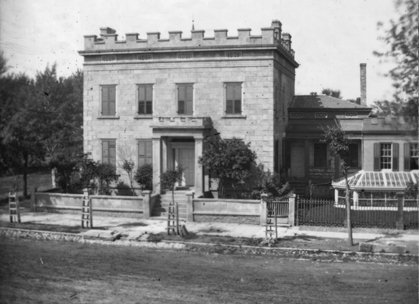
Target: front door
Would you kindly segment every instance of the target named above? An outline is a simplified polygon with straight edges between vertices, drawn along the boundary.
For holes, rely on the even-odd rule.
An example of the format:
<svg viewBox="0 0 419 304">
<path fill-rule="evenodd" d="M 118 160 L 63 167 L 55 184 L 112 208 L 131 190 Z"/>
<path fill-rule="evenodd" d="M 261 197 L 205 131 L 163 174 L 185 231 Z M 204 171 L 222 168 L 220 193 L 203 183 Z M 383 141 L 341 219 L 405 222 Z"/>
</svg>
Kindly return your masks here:
<svg viewBox="0 0 419 304">
<path fill-rule="evenodd" d="M 194 151 L 193 147 L 178 147 L 180 148 L 176 148 L 175 155 L 175 165 L 178 166 L 182 167 L 183 171 L 182 185 L 180 186 L 194 186 L 194 178 L 195 174 L 194 169 L 194 163 L 195 159 L 194 155 Z"/>
</svg>

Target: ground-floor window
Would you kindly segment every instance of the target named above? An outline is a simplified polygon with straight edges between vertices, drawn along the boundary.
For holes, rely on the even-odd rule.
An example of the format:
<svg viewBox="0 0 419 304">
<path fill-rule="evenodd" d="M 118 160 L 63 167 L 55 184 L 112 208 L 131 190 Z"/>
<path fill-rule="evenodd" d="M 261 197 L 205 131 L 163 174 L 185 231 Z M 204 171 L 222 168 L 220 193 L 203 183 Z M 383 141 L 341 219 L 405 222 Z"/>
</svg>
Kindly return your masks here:
<svg viewBox="0 0 419 304">
<path fill-rule="evenodd" d="M 145 164 L 152 164 L 152 140 L 150 139 L 140 139 L 142 140 L 138 140 L 138 165 L 139 167 Z"/>
<path fill-rule="evenodd" d="M 419 144 L 417 143 L 410 143 L 410 165 L 410 170 L 418 170 L 419 168 Z"/>
<path fill-rule="evenodd" d="M 102 139 L 101 143 L 102 147 L 102 163 L 112 164 L 110 165 L 116 166 L 116 140 L 114 139 Z"/>
<path fill-rule="evenodd" d="M 348 147 L 349 148 L 348 153 L 348 163 L 349 167 L 354 168 L 359 168 L 358 154 L 359 148 L 358 144 L 349 144 Z"/>
<path fill-rule="evenodd" d="M 392 169 L 392 144 L 390 143 L 381 143 L 380 148 L 380 169 Z"/>
<path fill-rule="evenodd" d="M 314 146 L 314 167 L 317 168 L 326 168 L 327 166 L 327 144 L 321 143 L 315 143 Z"/>
</svg>

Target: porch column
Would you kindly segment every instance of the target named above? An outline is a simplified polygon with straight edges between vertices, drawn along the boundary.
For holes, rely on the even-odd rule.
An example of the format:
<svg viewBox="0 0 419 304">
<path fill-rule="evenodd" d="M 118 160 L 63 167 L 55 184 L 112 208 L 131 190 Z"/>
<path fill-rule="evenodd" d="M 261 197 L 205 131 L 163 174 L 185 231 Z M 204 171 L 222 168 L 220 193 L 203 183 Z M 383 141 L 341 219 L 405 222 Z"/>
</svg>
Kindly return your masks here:
<svg viewBox="0 0 419 304">
<path fill-rule="evenodd" d="M 162 166 L 161 168 L 162 172 L 166 172 L 168 170 L 167 166 L 168 162 L 167 155 L 167 138 L 162 138 L 161 141 L 161 151 L 162 155 L 161 156 L 162 162 Z"/>
<path fill-rule="evenodd" d="M 161 164 L 161 138 L 159 137 L 153 137 L 153 142 L 152 146 L 153 150 L 153 192 L 156 193 L 160 193 L 161 189 L 160 184 Z"/>
<path fill-rule="evenodd" d="M 203 150 L 203 137 L 194 137 L 195 143 L 195 154 L 194 152 L 195 158 L 195 164 L 194 162 L 195 168 L 195 196 L 198 197 L 202 195 L 203 195 L 204 191 L 203 172 L 202 165 L 200 165 L 198 161 L 200 156 L 202 156 Z"/>
</svg>

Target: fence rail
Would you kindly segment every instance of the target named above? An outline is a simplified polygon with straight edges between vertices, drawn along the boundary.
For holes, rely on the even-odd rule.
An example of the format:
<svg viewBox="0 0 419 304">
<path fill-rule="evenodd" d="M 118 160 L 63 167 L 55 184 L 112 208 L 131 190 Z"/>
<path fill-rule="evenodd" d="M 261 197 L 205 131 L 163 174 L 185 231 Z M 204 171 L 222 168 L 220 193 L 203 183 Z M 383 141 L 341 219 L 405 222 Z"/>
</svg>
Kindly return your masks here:
<svg viewBox="0 0 419 304">
<path fill-rule="evenodd" d="M 296 202 L 296 221 L 297 225 L 328 226 L 344 227 L 346 220 L 346 209 L 344 203 L 340 200 L 337 205 L 333 200 L 304 199 L 298 198 Z M 369 205 L 363 205 L 360 199 L 358 206 L 354 206 L 351 200 L 351 221 L 353 227 L 368 227 L 391 228 L 396 228 L 396 224 L 399 218 L 398 203 L 388 199 L 385 202 L 378 199 L 374 199 L 373 206 L 369 200 Z M 403 215 L 404 225 L 406 229 L 418 229 L 418 201 L 406 199 L 404 205 Z"/>
<path fill-rule="evenodd" d="M 289 203 L 288 199 L 286 200 L 284 200 L 267 202 L 267 209 L 270 214 L 275 214 L 279 217 L 288 217 L 289 213 Z"/>
</svg>

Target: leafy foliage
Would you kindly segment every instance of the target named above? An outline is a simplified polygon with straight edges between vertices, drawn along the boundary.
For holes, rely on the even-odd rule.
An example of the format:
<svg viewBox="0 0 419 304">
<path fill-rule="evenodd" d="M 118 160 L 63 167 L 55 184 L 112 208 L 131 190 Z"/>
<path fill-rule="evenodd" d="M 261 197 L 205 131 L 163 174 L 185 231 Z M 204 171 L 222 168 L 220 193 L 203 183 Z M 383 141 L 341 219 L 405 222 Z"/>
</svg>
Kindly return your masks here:
<svg viewBox="0 0 419 304">
<path fill-rule="evenodd" d="M 272 173 L 268 170 L 265 170 L 263 165 L 259 164 L 255 169 L 252 174 L 250 178 L 257 183 L 252 192 L 252 199 L 260 199 L 261 194 L 267 194 L 269 198 L 279 198 L 284 196 L 288 194 L 291 190 L 290 184 L 287 182 L 283 183 L 280 174 L 276 173 Z"/>
<path fill-rule="evenodd" d="M 398 114 L 402 115 L 409 121 L 413 123 L 417 126 L 418 116 L 418 105 L 419 99 L 418 95 L 419 77 L 419 59 L 418 55 L 419 33 L 418 29 L 419 23 L 419 8 L 416 0 L 396 0 L 396 7 L 400 13 L 398 20 L 390 20 L 388 28 L 384 29 L 384 33 L 381 38 L 389 46 L 388 50 L 373 52 L 382 59 L 392 60 L 396 66 L 387 73 L 392 78 L 395 91 L 394 95 L 395 101 L 391 103 L 391 107 L 384 107 L 390 103 L 385 103 L 379 107 L 385 111 L 396 110 Z M 383 23 L 379 23 L 379 28 L 383 29 Z"/>
<path fill-rule="evenodd" d="M 78 166 L 80 162 L 80 159 L 75 157 L 68 157 L 64 155 L 58 155 L 55 159 L 51 161 L 50 166 L 56 168 L 57 172 L 57 183 L 60 188 L 66 193 L 80 192 L 81 189 L 79 181 L 80 178 L 77 176 L 78 170 Z"/>
<path fill-rule="evenodd" d="M 153 174 L 153 168 L 151 164 L 145 164 L 141 166 L 136 170 L 135 177 L 134 177 L 137 183 L 141 185 L 141 187 L 145 190 L 152 190 Z"/>
<path fill-rule="evenodd" d="M 12 174 L 23 174 L 24 186 L 24 195 L 27 195 L 27 174 L 30 167 L 36 165 L 45 164 L 45 159 L 54 160 L 60 155 L 70 158 L 82 152 L 82 73 L 78 72 L 67 78 L 58 78 L 56 72 L 56 66 L 47 67 L 44 71 L 37 74 L 34 80 L 23 74 L 5 74 L 7 67 L 5 58 L 0 53 L 0 99 L 2 103 L 0 110 L 0 171 Z"/>
<path fill-rule="evenodd" d="M 255 166 L 256 153 L 250 149 L 250 143 L 244 143 L 243 140 L 235 138 L 227 140 L 216 137 L 211 137 L 205 141 L 205 148 L 203 153 L 198 162 L 205 167 L 211 177 L 220 179 L 219 187 L 223 188 L 230 185 L 234 188 L 241 184 L 244 184 L 246 179 L 250 176 L 252 166 Z"/>
<path fill-rule="evenodd" d="M 167 189 L 174 192 L 176 183 L 181 183 L 182 181 L 183 170 L 180 166 L 174 170 L 169 170 L 161 174 L 160 179 L 161 186 L 162 188 Z"/>
</svg>

